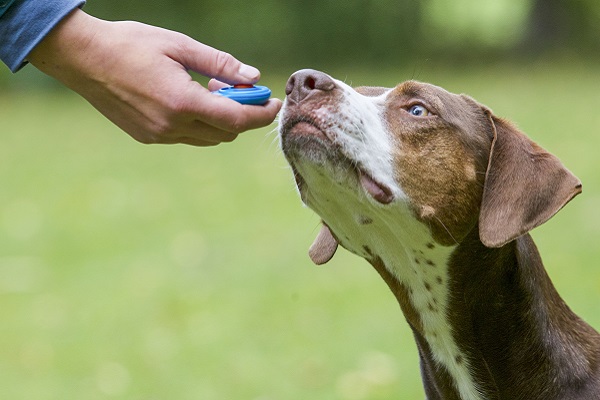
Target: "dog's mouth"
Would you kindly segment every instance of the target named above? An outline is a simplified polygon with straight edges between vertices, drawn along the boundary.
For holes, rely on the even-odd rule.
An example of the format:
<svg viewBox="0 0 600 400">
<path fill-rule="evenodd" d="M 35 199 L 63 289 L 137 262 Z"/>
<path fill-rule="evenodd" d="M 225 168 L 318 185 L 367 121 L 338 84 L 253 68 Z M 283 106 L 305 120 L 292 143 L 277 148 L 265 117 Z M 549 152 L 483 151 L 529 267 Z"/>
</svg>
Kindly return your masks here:
<svg viewBox="0 0 600 400">
<path fill-rule="evenodd" d="M 357 182 L 370 197 L 377 202 L 383 205 L 389 204 L 395 199 L 392 190 L 387 186 L 379 182 L 360 165 L 345 153 L 336 136 L 323 129 L 312 119 L 305 117 L 289 119 L 283 124 L 282 135 L 284 153 L 287 153 L 286 148 L 287 139 L 294 136 L 295 148 L 295 153 L 299 152 L 305 154 L 311 153 L 314 158 L 315 146 L 320 148 L 319 153 L 323 152 L 329 154 L 331 159 L 329 162 L 352 172 L 353 175 L 357 177 Z M 290 160 L 297 186 L 301 193 L 307 183 L 306 179 L 302 176 L 294 164 L 294 160 Z"/>
<path fill-rule="evenodd" d="M 283 125 L 282 131 L 282 137 L 290 136 L 294 136 L 297 138 L 316 139 L 333 144 L 334 142 L 333 138 L 328 137 L 324 130 L 313 119 L 306 116 L 298 116 L 300 117 L 287 118 Z"/>
<path fill-rule="evenodd" d="M 378 182 L 366 173 L 362 169 L 358 168 L 358 173 L 359 181 L 364 190 L 376 201 L 381 204 L 387 204 L 391 203 L 394 199 L 393 193 L 389 187 Z"/>
</svg>

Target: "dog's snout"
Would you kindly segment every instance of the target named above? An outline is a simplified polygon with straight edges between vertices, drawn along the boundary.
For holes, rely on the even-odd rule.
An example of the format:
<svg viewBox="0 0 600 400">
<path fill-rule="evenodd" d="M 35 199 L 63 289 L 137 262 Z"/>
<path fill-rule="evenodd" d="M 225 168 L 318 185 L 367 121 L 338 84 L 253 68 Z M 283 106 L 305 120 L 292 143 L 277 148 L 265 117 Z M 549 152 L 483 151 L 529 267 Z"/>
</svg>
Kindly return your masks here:
<svg viewBox="0 0 600 400">
<path fill-rule="evenodd" d="M 297 103 L 302 101 L 312 93 L 319 91 L 324 92 L 330 91 L 334 89 L 336 85 L 332 78 L 320 71 L 307 69 L 298 71 L 291 76 L 288 81 L 286 87 L 286 94 L 289 99 Z"/>
</svg>

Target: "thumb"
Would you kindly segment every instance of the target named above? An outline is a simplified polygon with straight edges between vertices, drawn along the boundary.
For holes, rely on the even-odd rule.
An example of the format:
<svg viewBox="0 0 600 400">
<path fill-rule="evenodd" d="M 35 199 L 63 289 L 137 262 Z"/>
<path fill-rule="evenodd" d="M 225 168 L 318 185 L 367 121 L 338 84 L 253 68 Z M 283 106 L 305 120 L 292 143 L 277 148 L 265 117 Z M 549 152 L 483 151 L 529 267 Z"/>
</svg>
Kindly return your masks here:
<svg viewBox="0 0 600 400">
<path fill-rule="evenodd" d="M 216 49 L 196 41 L 189 37 L 185 36 L 182 44 L 179 48 L 178 57 L 174 58 L 188 69 L 229 84 L 244 83 L 256 83 L 260 78 L 260 71 L 254 67 L 244 64 L 228 53 Z"/>
</svg>

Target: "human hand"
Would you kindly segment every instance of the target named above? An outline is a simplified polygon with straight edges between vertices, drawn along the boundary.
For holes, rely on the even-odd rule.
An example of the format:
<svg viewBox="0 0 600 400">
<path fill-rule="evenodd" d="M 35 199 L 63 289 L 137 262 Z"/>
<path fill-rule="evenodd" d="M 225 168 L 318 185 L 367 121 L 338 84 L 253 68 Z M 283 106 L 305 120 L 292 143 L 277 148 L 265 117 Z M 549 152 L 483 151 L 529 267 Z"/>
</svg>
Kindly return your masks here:
<svg viewBox="0 0 600 400">
<path fill-rule="evenodd" d="M 77 9 L 68 16 L 29 54 L 28 59 L 36 68 L 54 77 L 81 95 L 110 120 L 141 143 L 183 143 L 200 146 L 209 146 L 234 140 L 240 132 L 270 124 L 281 107 L 280 99 L 270 99 L 264 106 L 242 105 L 232 100 L 209 93 L 228 84 L 242 83 L 255 84 L 261 75 L 257 69 L 243 64 L 230 55 L 195 41 L 183 34 L 135 22 L 110 22 L 97 19 Z M 188 69 L 212 78 L 206 89 L 189 76 Z"/>
</svg>

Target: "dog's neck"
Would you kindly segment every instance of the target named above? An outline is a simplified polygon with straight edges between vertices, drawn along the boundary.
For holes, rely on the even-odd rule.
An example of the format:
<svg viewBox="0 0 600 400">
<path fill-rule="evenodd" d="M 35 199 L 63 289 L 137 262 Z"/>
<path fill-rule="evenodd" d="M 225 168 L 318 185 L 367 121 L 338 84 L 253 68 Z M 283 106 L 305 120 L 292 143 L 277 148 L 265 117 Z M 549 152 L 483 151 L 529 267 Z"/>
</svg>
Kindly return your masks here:
<svg viewBox="0 0 600 400">
<path fill-rule="evenodd" d="M 376 207 L 367 196 L 356 196 L 351 186 L 342 182 L 333 184 L 326 176 L 310 166 L 300 165 L 300 170 L 315 184 L 302 192 L 303 200 L 321 216 L 339 244 L 371 262 L 393 291 L 414 334 L 421 358 L 421 371 L 428 400 L 463 400 L 600 399 L 600 379 L 586 379 L 593 375 L 599 376 L 600 338 L 596 332 L 576 316 L 560 298 L 545 271 L 534 243 L 529 235 L 524 235 L 500 248 L 488 248 L 481 243 L 477 225 L 454 246 L 442 246 L 434 240 L 427 226 L 416 219 L 410 208 L 399 204 L 393 207 Z"/>
<path fill-rule="evenodd" d="M 317 265 L 329 261 L 339 244 L 371 262 L 391 287 L 414 334 L 420 352 L 425 389 L 429 400 L 534 400 L 600 400 L 600 336 L 567 308 L 545 272 L 535 245 L 526 233 L 545 222 L 581 191 L 581 182 L 554 157 L 505 120 L 497 117 L 486 107 L 465 96 L 453 94 L 435 86 L 412 81 L 402 83 L 393 88 L 351 88 L 319 71 L 302 70 L 291 76 L 286 87 L 287 98 L 281 125 L 282 148 L 291 164 L 303 202 L 321 216 L 325 224 L 308 254 Z"/>
<path fill-rule="evenodd" d="M 569 399 L 589 392 L 587 399 L 600 398 L 599 388 L 582 387 L 591 375 L 598 374 L 600 338 L 596 332 L 574 314 L 558 295 L 545 271 L 534 243 L 528 234 L 499 249 L 486 248 L 479 240 L 476 228 L 458 246 L 449 249 L 448 255 L 430 243 L 429 253 L 420 248 L 412 262 L 435 271 L 433 280 L 419 276 L 425 291 L 405 276 L 411 274 L 412 266 L 400 266 L 373 253 L 370 261 L 388 284 L 398 300 L 415 336 L 421 360 L 421 370 L 428 400 L 441 399 Z M 427 303 L 424 307 L 414 300 L 424 298 Z M 560 387 L 561 393 L 550 393 Z"/>
</svg>

